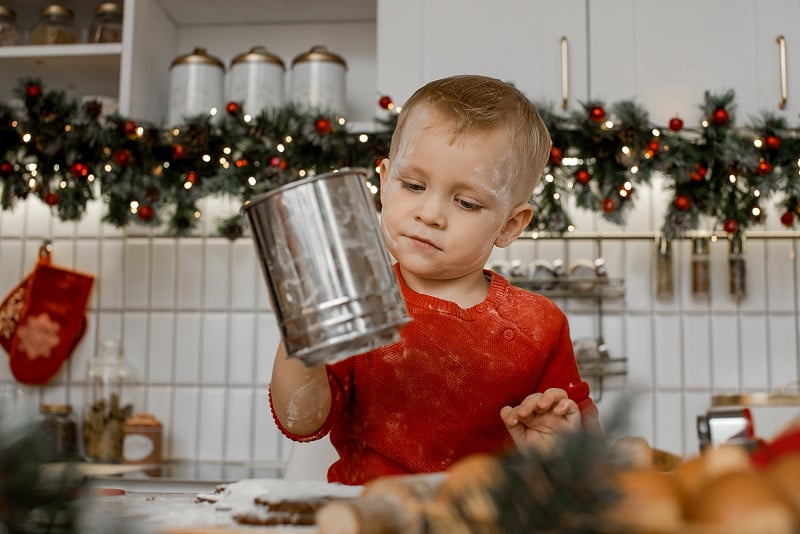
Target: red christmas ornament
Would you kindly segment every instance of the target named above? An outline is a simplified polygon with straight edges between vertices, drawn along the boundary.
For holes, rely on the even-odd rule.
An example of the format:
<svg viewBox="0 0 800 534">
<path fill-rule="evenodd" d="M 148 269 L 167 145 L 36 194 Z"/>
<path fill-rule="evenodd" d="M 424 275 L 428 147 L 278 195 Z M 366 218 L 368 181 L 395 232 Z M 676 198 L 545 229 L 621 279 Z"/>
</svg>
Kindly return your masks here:
<svg viewBox="0 0 800 534">
<path fill-rule="evenodd" d="M 113 158 L 115 162 L 118 165 L 122 167 L 128 166 L 131 162 L 132 158 L 130 150 L 120 149 L 115 152 Z"/>
<path fill-rule="evenodd" d="M 553 146 L 550 151 L 549 163 L 553 165 L 560 165 L 563 160 L 563 151 L 559 147 Z"/>
<path fill-rule="evenodd" d="M 44 201 L 47 205 L 52 206 L 54 206 L 58 204 L 58 202 L 59 198 L 57 194 L 53 192 L 47 192 L 44 197 Z"/>
<path fill-rule="evenodd" d="M 686 195 L 678 195 L 674 201 L 674 205 L 677 210 L 682 211 L 686 211 L 690 208 L 691 204 L 690 198 Z"/>
<path fill-rule="evenodd" d="M 736 233 L 738 231 L 739 225 L 737 221 L 733 219 L 726 219 L 723 224 L 723 230 L 730 234 Z"/>
<path fill-rule="evenodd" d="M 779 149 L 781 145 L 781 140 L 778 136 L 774 135 L 768 135 L 765 139 L 765 145 L 768 150 L 774 151 Z"/>
<path fill-rule="evenodd" d="M 763 176 L 769 173 L 773 169 L 770 163 L 762 159 L 759 162 L 758 167 L 756 171 L 759 176 Z"/>
<path fill-rule="evenodd" d="M 657 153 L 660 148 L 660 141 L 657 139 L 652 139 L 648 144 L 648 150 L 652 152 L 653 153 Z"/>
<path fill-rule="evenodd" d="M 726 109 L 719 107 L 714 110 L 711 117 L 712 121 L 715 125 L 722 125 L 726 124 L 729 120 L 729 115 Z"/>
<path fill-rule="evenodd" d="M 234 115 L 238 114 L 241 110 L 241 106 L 238 102 L 234 102 L 232 101 L 227 103 L 226 108 L 226 112 L 230 115 Z"/>
<path fill-rule="evenodd" d="M 575 175 L 575 179 L 578 183 L 586 185 L 591 179 L 591 175 L 587 169 L 581 168 L 576 171 Z"/>
<path fill-rule="evenodd" d="M 668 125 L 669 129 L 675 132 L 680 131 L 683 127 L 684 123 L 683 120 L 676 116 L 670 119 Z"/>
<path fill-rule="evenodd" d="M 0 175 L 5 176 L 9 176 L 13 171 L 13 165 L 7 161 L 3 161 L 0 165 Z"/>
<path fill-rule="evenodd" d="M 78 179 L 87 177 L 89 173 L 89 166 L 82 162 L 76 162 L 71 165 L 70 169 L 70 173 L 74 179 Z"/>
<path fill-rule="evenodd" d="M 616 208 L 616 203 L 614 199 L 610 198 L 604 198 L 601 203 L 601 207 L 604 212 L 609 213 L 613 212 Z"/>
<path fill-rule="evenodd" d="M 148 222 L 152 220 L 154 216 L 154 209 L 149 204 L 145 204 L 138 207 L 137 216 L 141 221 Z"/>
<path fill-rule="evenodd" d="M 183 159 L 186 155 L 185 149 L 182 145 L 178 144 L 173 147 L 173 153 L 172 155 L 174 160 L 176 160 Z"/>
<path fill-rule="evenodd" d="M 26 88 L 25 93 L 26 97 L 30 100 L 38 100 L 42 95 L 42 88 L 37 84 L 29 84 Z"/>
<path fill-rule="evenodd" d="M 315 123 L 315 131 L 321 135 L 328 135 L 331 131 L 331 124 L 329 120 L 325 118 L 318 118 Z"/>
<path fill-rule="evenodd" d="M 791 211 L 787 211 L 781 215 L 780 220 L 783 225 L 787 227 L 792 227 L 794 222 L 794 213 Z"/>
<path fill-rule="evenodd" d="M 606 113 L 603 108 L 599 106 L 594 106 L 589 112 L 589 116 L 590 120 L 597 123 L 601 122 L 605 119 Z"/>
<path fill-rule="evenodd" d="M 126 120 L 123 124 L 123 131 L 126 136 L 130 137 L 135 135 L 139 126 L 134 121 L 130 120 Z"/>
<path fill-rule="evenodd" d="M 707 173 L 707 167 L 703 164 L 699 162 L 695 164 L 695 168 L 694 172 L 690 172 L 690 177 L 692 181 L 699 182 L 704 180 Z"/>
<path fill-rule="evenodd" d="M 378 102 L 379 106 L 383 109 L 389 110 L 393 107 L 393 103 L 392 99 L 388 96 L 381 96 Z"/>
</svg>

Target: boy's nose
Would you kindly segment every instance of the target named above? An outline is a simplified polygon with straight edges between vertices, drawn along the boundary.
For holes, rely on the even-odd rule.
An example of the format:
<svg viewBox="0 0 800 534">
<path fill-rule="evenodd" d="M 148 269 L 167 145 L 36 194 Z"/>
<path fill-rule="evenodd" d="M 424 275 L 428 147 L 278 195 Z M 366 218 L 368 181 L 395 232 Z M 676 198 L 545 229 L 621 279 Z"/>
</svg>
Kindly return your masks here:
<svg viewBox="0 0 800 534">
<path fill-rule="evenodd" d="M 443 207 L 440 201 L 431 195 L 421 200 L 416 215 L 416 219 L 420 222 L 426 225 L 442 228 L 445 226 L 446 220 Z"/>
</svg>

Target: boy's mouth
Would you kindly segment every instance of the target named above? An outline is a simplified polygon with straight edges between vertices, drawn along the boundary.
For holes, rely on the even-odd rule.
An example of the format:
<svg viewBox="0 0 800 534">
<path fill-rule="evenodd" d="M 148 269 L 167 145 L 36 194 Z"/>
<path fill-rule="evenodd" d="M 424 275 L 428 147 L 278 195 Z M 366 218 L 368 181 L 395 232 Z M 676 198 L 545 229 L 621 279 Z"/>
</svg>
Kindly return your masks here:
<svg viewBox="0 0 800 534">
<path fill-rule="evenodd" d="M 422 248 L 429 249 L 441 250 L 440 248 L 430 241 L 420 237 L 414 236 L 407 236 L 408 238 L 413 244 Z"/>
</svg>

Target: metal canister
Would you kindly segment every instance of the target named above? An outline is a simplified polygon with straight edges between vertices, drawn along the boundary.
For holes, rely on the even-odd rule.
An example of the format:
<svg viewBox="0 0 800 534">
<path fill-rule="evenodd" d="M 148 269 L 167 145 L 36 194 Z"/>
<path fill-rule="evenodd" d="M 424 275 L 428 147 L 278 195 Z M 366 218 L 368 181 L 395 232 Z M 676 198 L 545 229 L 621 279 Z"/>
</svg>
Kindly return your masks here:
<svg viewBox="0 0 800 534">
<path fill-rule="evenodd" d="M 169 88 L 168 126 L 176 126 L 184 123 L 193 116 L 214 114 L 223 107 L 225 66 L 221 60 L 207 53 L 206 49 L 197 47 L 192 53 L 176 57 L 170 65 Z"/>
<path fill-rule="evenodd" d="M 318 109 L 324 111 L 332 112 L 339 115 L 345 115 L 346 108 L 345 99 L 346 74 L 347 64 L 342 57 L 330 51 L 324 45 L 315 45 L 308 51 L 297 56 L 293 59 L 292 68 L 291 98 L 294 103 L 301 107 Z"/>
<path fill-rule="evenodd" d="M 366 186 L 367 171 L 363 169 L 343 169 L 338 172 L 318 175 L 291 183 L 250 200 L 242 208 L 252 230 L 253 239 L 288 356 L 299 358 L 308 368 L 332 362 L 398 341 L 402 326 L 409 321 L 404 301 L 379 226 L 373 199 Z"/>
<path fill-rule="evenodd" d="M 241 103 L 243 112 L 255 115 L 268 108 L 281 106 L 284 102 L 284 80 L 285 64 L 281 58 L 269 52 L 263 46 L 256 46 L 243 53 L 236 56 L 231 60 L 229 95 L 227 100 Z"/>
</svg>

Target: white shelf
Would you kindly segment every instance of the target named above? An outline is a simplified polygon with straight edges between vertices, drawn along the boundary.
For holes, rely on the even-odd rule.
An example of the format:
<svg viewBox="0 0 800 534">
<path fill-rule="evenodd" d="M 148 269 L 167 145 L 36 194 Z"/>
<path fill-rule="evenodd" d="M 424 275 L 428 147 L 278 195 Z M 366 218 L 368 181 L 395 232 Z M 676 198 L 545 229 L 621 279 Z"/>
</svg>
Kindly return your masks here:
<svg viewBox="0 0 800 534">
<path fill-rule="evenodd" d="M 90 44 L 80 43 L 78 44 L 46 45 L 34 45 L 10 46 L 0 47 L 0 59 L 23 59 L 62 58 L 98 57 L 107 56 L 114 57 L 117 61 L 122 51 L 122 47 L 121 43 L 92 43 Z"/>
</svg>

